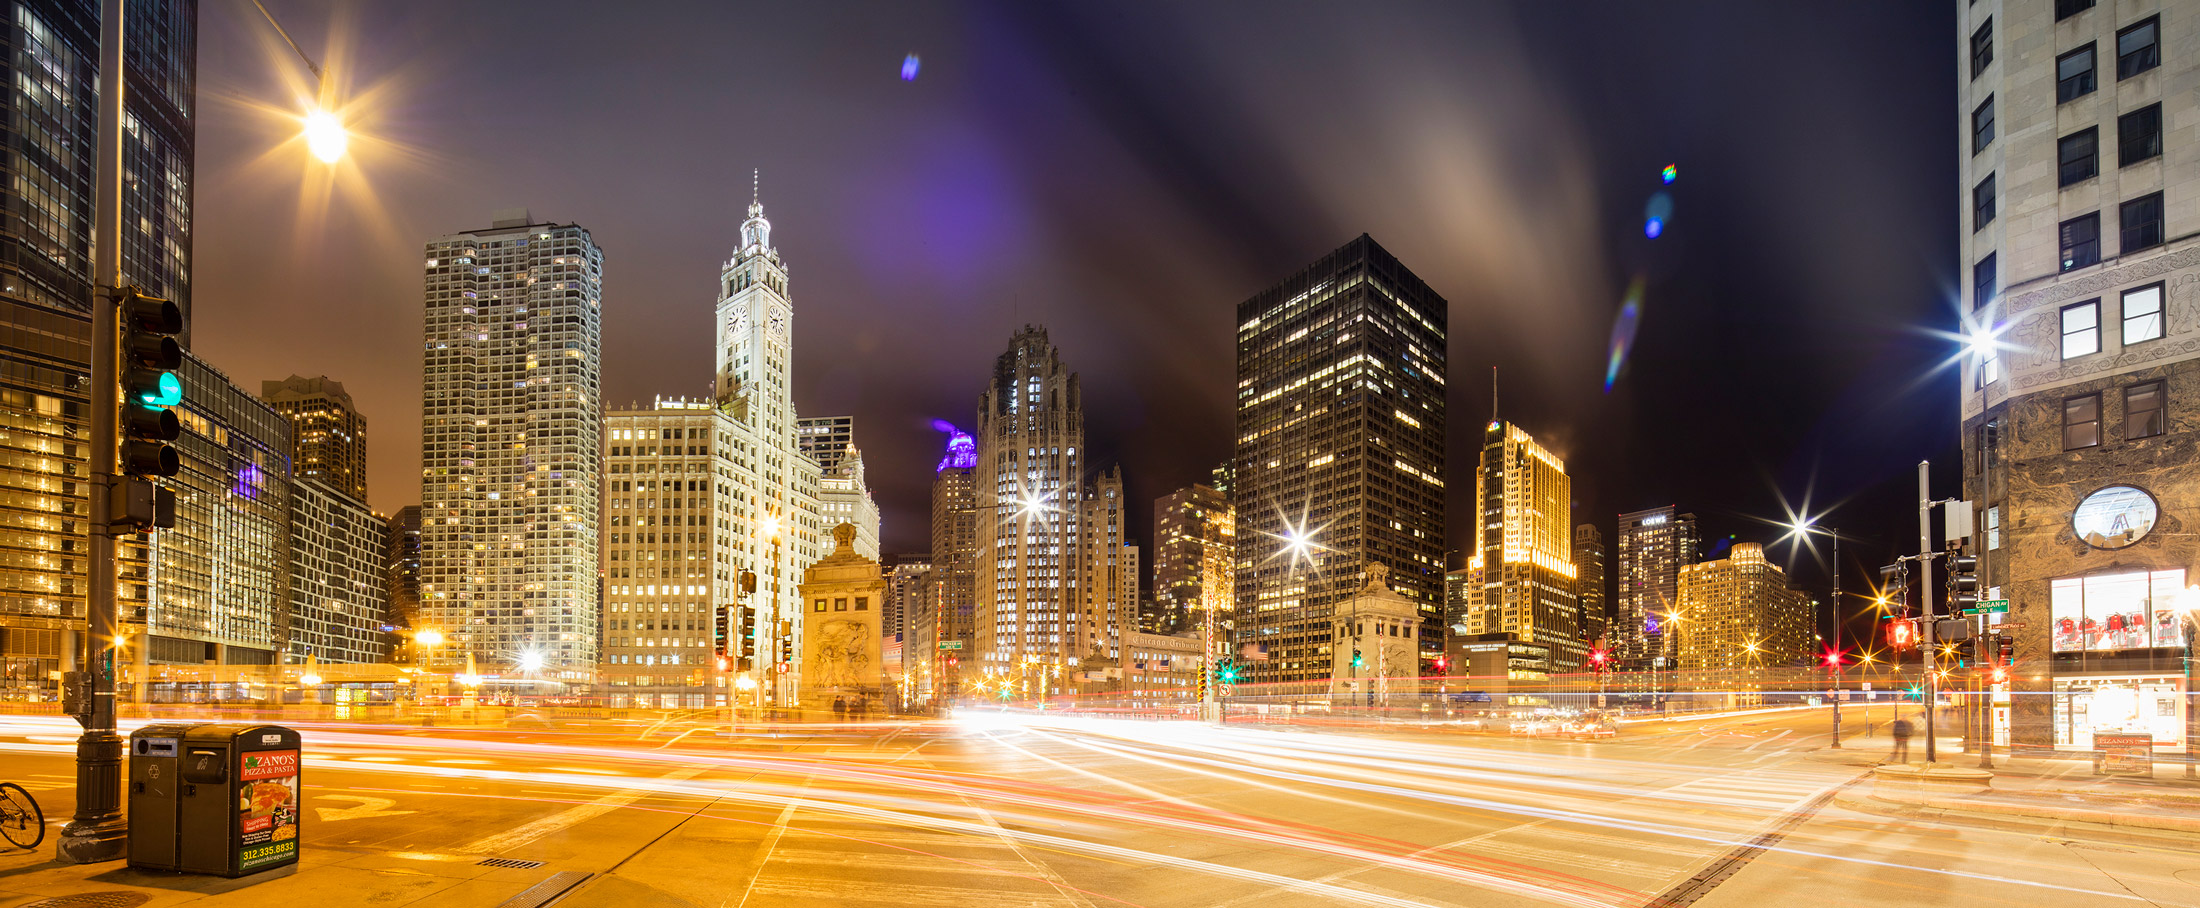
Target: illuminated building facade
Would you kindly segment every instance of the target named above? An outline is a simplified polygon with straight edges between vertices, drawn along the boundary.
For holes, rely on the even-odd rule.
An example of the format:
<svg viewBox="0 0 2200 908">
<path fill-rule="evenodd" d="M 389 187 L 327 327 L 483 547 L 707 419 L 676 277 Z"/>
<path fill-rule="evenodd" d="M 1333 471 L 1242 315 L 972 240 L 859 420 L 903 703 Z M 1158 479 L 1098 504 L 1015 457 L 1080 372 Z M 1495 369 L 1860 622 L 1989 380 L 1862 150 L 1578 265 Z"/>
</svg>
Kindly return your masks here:
<svg viewBox="0 0 2200 908">
<path fill-rule="evenodd" d="M 13 78 L 2 102 L 10 125 L 0 138 L 11 182 L 0 238 L 0 449 L 0 604 L 0 698 L 50 699 L 66 652 L 75 650 L 85 613 L 88 548 L 88 397 L 94 156 L 96 144 L 99 3 L 94 0 L 11 0 L 0 7 Z M 190 322 L 197 11 L 196 0 L 148 0 L 131 6 L 124 64 L 131 87 L 125 100 L 125 165 L 133 177 L 124 184 L 122 269 L 128 282 L 177 302 Z"/>
<path fill-rule="evenodd" d="M 1670 667 L 1674 654 L 1665 633 L 1666 618 L 1677 605 L 1679 569 L 1696 561 L 1698 534 L 1695 516 L 1668 506 L 1619 515 L 1617 525 L 1617 585 L 1610 636 L 1614 653 L 1623 669 L 1646 670 L 1659 667 L 1654 660 L 1665 659 L 1664 667 Z"/>
<path fill-rule="evenodd" d="M 300 480 L 317 480 L 365 505 L 367 501 L 366 423 L 341 384 L 322 376 L 307 378 L 294 375 L 283 381 L 263 381 L 261 399 L 292 420 L 294 445 L 292 455 L 293 475 Z"/>
<path fill-rule="evenodd" d="M 609 411 L 604 418 L 603 586 L 604 600 L 601 682 L 617 705 L 671 708 L 703 708 L 722 704 L 729 676 L 717 668 L 714 651 L 718 604 L 738 602 L 739 590 L 732 559 L 732 463 L 721 453 L 734 430 L 730 419 L 706 402 L 658 399 L 651 407 Z M 759 575 L 760 590 L 770 583 L 769 570 Z M 791 570 L 782 562 L 781 578 Z"/>
<path fill-rule="evenodd" d="M 1390 585 L 1420 609 L 1422 658 L 1436 658 L 1443 638 L 1446 302 L 1365 234 L 1238 305 L 1237 440 L 1232 466 L 1236 509 L 1235 634 L 1249 683 L 1329 678 L 1334 606 L 1360 589 L 1369 564 L 1387 565 Z"/>
<path fill-rule="evenodd" d="M 1575 591 L 1579 609 L 1582 639 L 1594 649 L 1600 648 L 1609 651 L 1608 628 L 1610 621 L 1607 589 L 1608 577 L 1604 536 L 1595 524 L 1582 524 L 1575 527 L 1573 538 L 1573 561 L 1576 568 Z"/>
<path fill-rule="evenodd" d="M 931 557 L 930 588 L 925 611 L 906 613 L 904 672 L 922 697 L 953 697 L 962 679 L 983 672 L 975 660 L 977 580 L 980 551 L 977 464 L 977 445 L 974 436 L 948 426 L 949 438 L 931 489 Z M 970 665 L 969 673 L 962 670 L 966 660 Z"/>
<path fill-rule="evenodd" d="M 1690 564 L 1679 569 L 1676 633 L 1679 667 L 1682 672 L 1720 673 L 1716 678 L 1698 679 L 1703 684 L 1746 681 L 1755 672 L 1808 665 L 1813 657 L 1814 611 L 1808 595 L 1789 588 L 1784 572 L 1766 559 L 1761 545 L 1737 542 L 1724 559 Z"/>
<path fill-rule="evenodd" d="M 1127 536 L 1128 512 L 1120 472 L 1111 467 L 1088 484 L 1083 414 L 1078 376 L 1066 370 L 1043 328 L 1024 327 L 996 363 L 993 379 L 981 396 L 976 436 L 977 536 L 975 632 L 979 664 L 995 679 L 1030 697 L 1067 691 L 1077 664 L 1089 656 L 1116 659 L 1122 632 L 1136 625 L 1138 565 Z"/>
<path fill-rule="evenodd" d="M 1155 610 L 1153 629 L 1161 633 L 1213 631 L 1217 645 L 1227 642 L 1230 623 L 1234 620 L 1236 536 L 1234 507 L 1226 495 L 1208 484 L 1195 484 L 1157 499 L 1154 516 L 1153 559 Z"/>
<path fill-rule="evenodd" d="M 862 452 L 851 443 L 840 447 L 830 466 L 823 466 L 817 493 L 817 504 L 822 525 L 835 527 L 845 522 L 856 529 L 854 548 L 857 554 L 875 561 L 879 559 L 881 524 L 880 510 L 867 485 Z"/>
<path fill-rule="evenodd" d="M 932 587 L 932 565 L 926 556 L 905 554 L 891 557 L 891 567 L 886 569 L 887 595 L 880 614 L 882 634 L 889 637 L 907 634 L 913 617 L 927 613 L 930 608 L 929 598 Z"/>
<path fill-rule="evenodd" d="M 496 673 L 539 662 L 544 677 L 586 680 L 597 662 L 598 582 L 602 252 L 585 228 L 536 222 L 523 209 L 498 212 L 489 228 L 439 237 L 425 245 L 425 350 L 423 379 L 421 621 L 445 634 L 438 659 L 473 655 L 484 672 Z"/>
<path fill-rule="evenodd" d="M 2175 605 L 2200 559 L 2200 542 L 2183 517 L 2200 505 L 2200 324 L 2193 289 L 2200 278 L 2200 139 L 2200 4 L 2174 3 L 1951 3 L 1957 24 L 1958 227 L 1964 331 L 1974 336 L 1961 373 L 1962 498 L 1975 504 L 1973 549 L 1980 557 L 1984 598 L 2009 600 L 2008 611 L 1985 620 L 2010 623 L 2015 662 L 1994 717 L 1997 736 L 2014 745 L 2090 750 L 2096 733 L 2150 734 L 2159 749 L 2199 751 L 2187 620 Z"/>
<path fill-rule="evenodd" d="M 1503 633 L 1550 648 L 1555 671 L 1577 671 L 1587 660 L 1576 590 L 1577 567 L 1572 550 L 1571 487 L 1563 462 L 1516 425 L 1494 419 L 1487 425 L 1477 477 L 1474 544 L 1467 556 L 1465 610 L 1449 622 L 1469 636 Z"/>
<path fill-rule="evenodd" d="M 821 417 L 801 417 L 796 420 L 799 445 L 803 453 L 819 464 L 821 469 L 829 473 L 854 444 L 854 418 L 850 416 L 825 416 Z"/>
<path fill-rule="evenodd" d="M 387 563 L 392 523 L 346 491 L 319 479 L 300 477 L 291 482 L 289 612 L 284 645 L 290 663 L 303 663 L 309 656 L 323 663 L 367 663 L 384 661 L 390 654 L 391 635 L 383 631 L 387 617 Z"/>
</svg>

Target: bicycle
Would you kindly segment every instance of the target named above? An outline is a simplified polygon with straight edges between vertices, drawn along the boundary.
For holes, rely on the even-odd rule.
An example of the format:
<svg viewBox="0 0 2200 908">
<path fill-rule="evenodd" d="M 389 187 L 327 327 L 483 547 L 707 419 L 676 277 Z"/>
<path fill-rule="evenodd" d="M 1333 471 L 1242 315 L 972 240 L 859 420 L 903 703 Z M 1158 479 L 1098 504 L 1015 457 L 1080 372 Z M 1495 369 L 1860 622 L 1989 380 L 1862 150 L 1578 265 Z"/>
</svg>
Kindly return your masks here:
<svg viewBox="0 0 2200 908">
<path fill-rule="evenodd" d="M 25 850 L 35 850 L 44 839 L 46 827 L 42 811 L 34 798 L 22 787 L 13 783 L 0 783 L 0 836 Z"/>
</svg>

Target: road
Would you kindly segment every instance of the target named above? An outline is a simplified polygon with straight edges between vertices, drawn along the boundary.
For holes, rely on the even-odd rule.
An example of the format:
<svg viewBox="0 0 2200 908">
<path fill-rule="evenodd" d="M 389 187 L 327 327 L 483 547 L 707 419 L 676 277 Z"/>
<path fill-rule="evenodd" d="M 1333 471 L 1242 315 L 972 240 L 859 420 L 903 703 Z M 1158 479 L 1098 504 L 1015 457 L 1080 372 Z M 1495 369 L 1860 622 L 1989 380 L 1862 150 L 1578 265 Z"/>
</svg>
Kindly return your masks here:
<svg viewBox="0 0 2200 908">
<path fill-rule="evenodd" d="M 379 905 L 496 905 L 525 885 L 562 870 L 589 874 L 559 908 L 875 905 L 1004 908 L 1010 906 L 1591 905 L 1702 905 L 2200 906 L 2200 849 L 2173 841 L 2099 841 L 1906 820 L 1842 808 L 1830 795 L 1862 774 L 1878 752 L 1825 750 L 1826 715 L 1813 710 L 1631 726 L 1616 740 L 1569 741 L 1388 730 L 1305 731 L 972 712 L 946 722 L 722 727 L 676 723 L 565 727 L 519 732 L 306 724 L 304 885 L 367 894 Z M 0 774 L 30 786 L 57 824 L 71 809 L 70 723 L 0 716 Z M 0 907 L 23 903 L 65 870 L 49 863 L 46 855 L 0 854 Z M 182 901 L 238 904 L 271 885 Z M 540 862 L 540 867 L 481 867 L 482 859 Z"/>
</svg>

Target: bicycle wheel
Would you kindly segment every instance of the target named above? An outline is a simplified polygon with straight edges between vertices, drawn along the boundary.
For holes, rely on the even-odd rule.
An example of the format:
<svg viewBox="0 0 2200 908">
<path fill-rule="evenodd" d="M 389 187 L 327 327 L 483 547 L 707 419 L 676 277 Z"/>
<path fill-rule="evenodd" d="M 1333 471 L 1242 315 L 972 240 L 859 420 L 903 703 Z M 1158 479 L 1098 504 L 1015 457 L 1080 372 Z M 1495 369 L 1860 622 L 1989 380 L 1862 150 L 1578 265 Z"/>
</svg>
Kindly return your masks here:
<svg viewBox="0 0 2200 908">
<path fill-rule="evenodd" d="M 0 835 L 19 847 L 29 850 L 36 849 L 42 841 L 46 831 L 42 810 L 26 790 L 13 783 L 0 783 Z"/>
</svg>

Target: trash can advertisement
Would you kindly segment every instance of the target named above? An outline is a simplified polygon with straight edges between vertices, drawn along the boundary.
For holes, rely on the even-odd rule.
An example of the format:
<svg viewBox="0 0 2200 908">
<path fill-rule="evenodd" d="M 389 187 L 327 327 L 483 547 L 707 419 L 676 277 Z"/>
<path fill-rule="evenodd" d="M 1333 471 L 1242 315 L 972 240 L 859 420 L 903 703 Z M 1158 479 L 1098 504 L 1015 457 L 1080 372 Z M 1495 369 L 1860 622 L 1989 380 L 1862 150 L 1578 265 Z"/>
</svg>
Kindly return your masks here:
<svg viewBox="0 0 2200 908">
<path fill-rule="evenodd" d="M 299 752 L 295 750 L 247 751 L 240 756 L 238 871 L 295 860 L 298 846 L 299 772 Z"/>
</svg>

